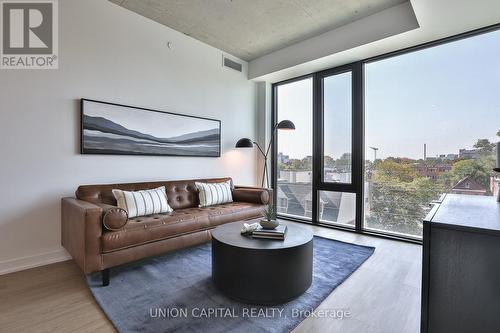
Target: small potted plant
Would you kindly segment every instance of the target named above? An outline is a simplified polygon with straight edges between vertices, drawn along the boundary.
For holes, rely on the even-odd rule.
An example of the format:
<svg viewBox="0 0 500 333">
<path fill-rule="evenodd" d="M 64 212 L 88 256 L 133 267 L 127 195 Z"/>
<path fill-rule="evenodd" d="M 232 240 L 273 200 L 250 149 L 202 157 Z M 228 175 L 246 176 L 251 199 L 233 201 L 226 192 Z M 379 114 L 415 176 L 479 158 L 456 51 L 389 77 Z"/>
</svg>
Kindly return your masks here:
<svg viewBox="0 0 500 333">
<path fill-rule="evenodd" d="M 273 206 L 272 205 L 268 205 L 264 210 L 262 214 L 263 218 L 260 222 L 261 228 L 271 230 L 276 228 L 279 224 L 279 223 L 276 219 L 276 212 Z"/>
</svg>

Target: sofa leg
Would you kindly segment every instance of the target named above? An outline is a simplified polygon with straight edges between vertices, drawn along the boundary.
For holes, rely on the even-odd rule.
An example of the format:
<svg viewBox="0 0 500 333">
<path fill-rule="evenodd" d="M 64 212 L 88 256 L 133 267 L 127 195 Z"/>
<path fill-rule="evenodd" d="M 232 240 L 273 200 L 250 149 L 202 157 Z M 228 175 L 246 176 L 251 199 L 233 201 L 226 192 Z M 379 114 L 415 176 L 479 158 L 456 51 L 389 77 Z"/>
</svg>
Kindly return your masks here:
<svg viewBox="0 0 500 333">
<path fill-rule="evenodd" d="M 109 268 L 108 268 L 101 271 L 102 279 L 102 286 L 104 287 L 109 285 L 110 281 L 109 272 Z"/>
</svg>

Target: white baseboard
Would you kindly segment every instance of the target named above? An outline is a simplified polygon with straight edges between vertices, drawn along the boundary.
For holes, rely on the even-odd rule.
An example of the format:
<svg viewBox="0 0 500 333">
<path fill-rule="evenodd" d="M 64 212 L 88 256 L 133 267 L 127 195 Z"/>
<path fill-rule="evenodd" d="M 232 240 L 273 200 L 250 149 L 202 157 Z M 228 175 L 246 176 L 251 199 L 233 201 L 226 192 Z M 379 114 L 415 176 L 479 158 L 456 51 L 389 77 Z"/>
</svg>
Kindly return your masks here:
<svg viewBox="0 0 500 333">
<path fill-rule="evenodd" d="M 70 255 L 62 248 L 61 249 L 54 251 L 36 255 L 17 258 L 0 262 L 0 275 L 6 274 L 46 265 L 71 259 Z"/>
</svg>

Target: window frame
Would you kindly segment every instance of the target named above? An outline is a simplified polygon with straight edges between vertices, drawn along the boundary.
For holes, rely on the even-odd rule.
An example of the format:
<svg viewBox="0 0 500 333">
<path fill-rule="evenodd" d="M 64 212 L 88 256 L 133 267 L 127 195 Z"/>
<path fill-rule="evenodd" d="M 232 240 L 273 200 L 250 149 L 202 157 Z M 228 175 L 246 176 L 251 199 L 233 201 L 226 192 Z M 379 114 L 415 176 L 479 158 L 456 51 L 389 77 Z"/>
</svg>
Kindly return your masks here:
<svg viewBox="0 0 500 333">
<path fill-rule="evenodd" d="M 363 143 L 359 138 L 364 136 L 364 105 L 363 68 L 360 62 L 357 62 L 314 73 L 313 96 L 313 199 L 313 204 L 315 208 L 313 212 L 313 223 L 320 225 L 337 225 L 332 223 L 327 223 L 320 221 L 318 200 L 319 200 L 319 191 L 343 192 L 356 194 L 356 204 L 355 223 L 354 227 L 343 225 L 337 226 L 349 229 L 362 230 L 363 204 L 363 175 L 362 177 L 363 167 L 360 161 L 364 161 Z M 351 159 L 352 163 L 351 168 L 351 183 L 339 183 L 325 182 L 323 178 L 324 170 L 324 162 L 323 158 L 324 148 L 324 79 L 336 75 L 341 74 L 351 72 Z"/>
<path fill-rule="evenodd" d="M 272 95 L 271 130 L 275 126 L 277 118 L 277 86 L 309 78 L 313 79 L 312 87 L 313 91 L 313 165 L 312 196 L 313 208 L 311 220 L 277 214 L 282 219 L 305 223 L 380 237 L 404 241 L 413 243 L 422 244 L 422 238 L 364 228 L 364 189 L 365 115 L 364 104 L 365 94 L 364 90 L 365 84 L 364 68 L 367 64 L 441 45 L 495 31 L 500 30 L 500 23 L 428 42 L 360 60 L 355 62 L 284 80 L 272 84 Z M 323 138 L 324 129 L 323 118 L 323 98 L 322 79 L 329 76 L 352 70 L 352 107 L 353 111 L 352 118 L 352 184 L 338 183 L 324 183 L 323 178 L 323 149 L 324 145 Z M 318 191 L 328 191 L 356 193 L 356 222 L 354 228 L 332 224 L 326 224 L 319 221 Z M 271 182 L 273 190 L 277 188 L 277 135 L 272 145 L 271 164 Z M 273 203 L 277 198 L 277 191 L 273 191 Z"/>
</svg>

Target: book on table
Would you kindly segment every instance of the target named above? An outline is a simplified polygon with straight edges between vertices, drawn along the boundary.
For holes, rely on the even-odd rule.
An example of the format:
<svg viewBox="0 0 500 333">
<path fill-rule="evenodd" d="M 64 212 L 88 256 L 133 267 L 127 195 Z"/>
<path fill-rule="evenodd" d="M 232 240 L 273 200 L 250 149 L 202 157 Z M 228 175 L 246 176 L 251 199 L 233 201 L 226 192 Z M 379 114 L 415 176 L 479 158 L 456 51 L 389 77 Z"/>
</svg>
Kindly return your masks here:
<svg viewBox="0 0 500 333">
<path fill-rule="evenodd" d="M 265 229 L 261 227 L 260 227 L 252 233 L 252 237 L 256 238 L 273 239 L 283 240 L 285 237 L 287 230 L 287 226 L 285 225 L 280 224 L 277 228 L 273 229 Z"/>
</svg>

